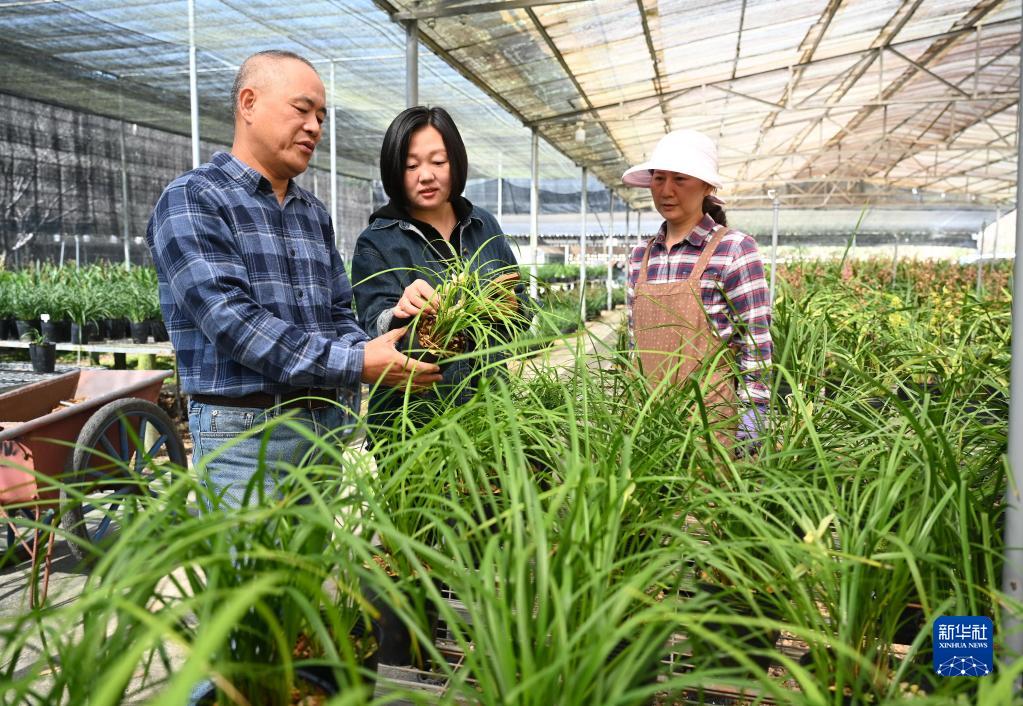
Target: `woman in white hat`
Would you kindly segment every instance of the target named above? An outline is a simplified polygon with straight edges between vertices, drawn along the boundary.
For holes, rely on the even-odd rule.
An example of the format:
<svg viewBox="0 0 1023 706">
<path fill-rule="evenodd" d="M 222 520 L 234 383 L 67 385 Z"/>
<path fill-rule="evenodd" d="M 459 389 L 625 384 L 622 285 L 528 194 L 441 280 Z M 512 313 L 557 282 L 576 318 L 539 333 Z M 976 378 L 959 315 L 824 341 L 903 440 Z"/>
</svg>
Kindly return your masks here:
<svg viewBox="0 0 1023 706">
<path fill-rule="evenodd" d="M 769 393 L 765 378 L 772 359 L 771 304 L 761 256 L 752 237 L 728 227 L 722 200 L 714 194 L 723 184 L 718 171 L 716 146 L 708 137 L 694 130 L 677 130 L 666 135 L 658 143 L 649 160 L 624 172 L 623 183 L 650 189 L 654 204 L 664 220 L 657 234 L 633 250 L 629 265 L 627 298 L 630 330 L 644 373 L 653 385 L 668 377 L 680 383 L 699 369 L 706 359 L 713 357 L 709 382 L 704 388 L 704 398 L 716 418 L 732 426 L 738 421 L 735 440 L 756 442 L 765 417 Z M 732 352 L 741 374 L 737 379 L 725 370 Z M 723 443 L 731 442 L 731 434 L 718 434 Z"/>
</svg>

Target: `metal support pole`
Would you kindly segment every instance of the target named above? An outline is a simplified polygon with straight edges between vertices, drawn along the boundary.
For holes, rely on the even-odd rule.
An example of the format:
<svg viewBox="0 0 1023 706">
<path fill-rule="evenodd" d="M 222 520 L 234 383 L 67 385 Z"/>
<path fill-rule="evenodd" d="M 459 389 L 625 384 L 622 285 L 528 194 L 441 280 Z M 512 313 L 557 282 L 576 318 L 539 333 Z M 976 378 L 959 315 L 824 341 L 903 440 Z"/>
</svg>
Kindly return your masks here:
<svg viewBox="0 0 1023 706">
<path fill-rule="evenodd" d="M 76 268 L 80 268 L 80 237 L 79 233 L 74 235 L 75 251 L 75 260 Z"/>
<path fill-rule="evenodd" d="M 894 237 L 893 259 L 892 264 L 892 278 L 891 283 L 893 289 L 896 284 L 898 261 L 898 254 L 899 236 L 895 232 Z"/>
<path fill-rule="evenodd" d="M 644 240 L 641 228 L 641 211 L 637 209 L 636 225 L 637 229 L 637 244 L 643 246 Z"/>
<path fill-rule="evenodd" d="M 418 89 L 418 23 L 416 19 L 405 22 L 406 34 L 406 107 L 412 107 L 419 104 Z"/>
<path fill-rule="evenodd" d="M 997 259 L 997 252 L 999 235 L 1000 221 L 1002 216 L 1001 207 L 1000 205 L 996 207 L 996 217 L 994 225 L 993 242 L 991 251 L 992 257 L 992 265 L 993 267 L 995 257 Z"/>
<path fill-rule="evenodd" d="M 977 270 L 976 289 L 976 296 L 980 298 L 983 285 L 983 237 L 987 226 L 986 222 L 982 222 L 980 230 L 978 234 L 977 243 L 977 259 L 976 266 Z"/>
<path fill-rule="evenodd" d="M 122 232 L 124 255 L 124 265 L 127 270 L 131 268 L 129 243 L 130 237 L 130 210 L 128 190 L 128 181 L 126 161 L 126 153 L 124 129 L 124 121 L 122 120 L 120 125 L 119 140 L 121 168 L 122 225 Z"/>
<path fill-rule="evenodd" d="M 530 286 L 529 290 L 531 299 L 536 300 L 538 295 L 537 280 L 538 273 L 537 260 L 539 221 L 539 195 L 538 174 L 539 170 L 538 161 L 539 138 L 537 128 L 533 127 L 531 131 L 531 174 L 530 197 L 530 220 L 531 224 L 530 231 Z"/>
<path fill-rule="evenodd" d="M 335 245 L 344 260 L 343 243 L 340 225 L 338 221 L 337 172 L 336 133 L 335 82 L 335 62 L 331 60 L 329 76 L 330 90 L 328 101 L 329 109 L 330 189 L 330 208 L 331 220 L 334 231 Z"/>
<path fill-rule="evenodd" d="M 196 169 L 200 164 L 200 139 L 198 109 L 197 75 L 196 62 L 195 21 L 194 0 L 188 0 L 187 6 L 188 16 L 189 44 L 189 77 L 190 99 L 191 127 L 192 165 Z"/>
<path fill-rule="evenodd" d="M 1002 590 L 1009 599 L 1017 604 L 1023 603 L 1023 398 L 1023 307 L 1023 297 L 1019 296 L 1023 279 L 1023 180 L 1016 179 L 1016 225 L 1012 307 L 1011 363 L 1008 436 L 1008 458 L 1011 475 L 1006 496 L 1004 543 L 1005 549 Z M 1007 600 L 1003 604 L 1003 621 L 1002 626 L 1005 648 L 1001 655 L 1004 665 L 1010 665 L 1023 655 L 1023 617 Z M 1023 141 L 1017 137 L 1017 171 L 1023 166 Z M 1017 136 L 1023 128 L 1023 111 L 1017 110 Z M 1023 691 L 1023 676 L 1016 679 L 1016 692 Z M 1023 72 L 1020 76 L 1020 95 L 1023 100 Z"/>
<path fill-rule="evenodd" d="M 588 200 L 588 180 L 587 169 L 584 165 L 581 169 L 581 198 L 580 203 L 581 223 L 579 245 L 580 289 L 580 319 L 585 322 L 586 316 L 586 245 L 587 229 L 586 224 Z"/>
<path fill-rule="evenodd" d="M 503 161 L 499 155 L 498 165 L 497 184 L 497 219 L 499 224 L 503 225 Z"/>
<path fill-rule="evenodd" d="M 606 244 L 607 269 L 606 280 L 606 308 L 609 312 L 612 308 L 612 303 L 613 265 L 612 258 L 614 239 L 614 204 L 615 196 L 614 192 L 609 190 L 609 221 Z"/>
<path fill-rule="evenodd" d="M 776 195 L 772 194 L 773 223 L 772 229 L 771 268 L 769 296 L 769 301 L 772 308 L 775 300 L 775 292 L 777 265 L 777 255 L 778 235 L 779 221 L 780 201 Z"/>
</svg>

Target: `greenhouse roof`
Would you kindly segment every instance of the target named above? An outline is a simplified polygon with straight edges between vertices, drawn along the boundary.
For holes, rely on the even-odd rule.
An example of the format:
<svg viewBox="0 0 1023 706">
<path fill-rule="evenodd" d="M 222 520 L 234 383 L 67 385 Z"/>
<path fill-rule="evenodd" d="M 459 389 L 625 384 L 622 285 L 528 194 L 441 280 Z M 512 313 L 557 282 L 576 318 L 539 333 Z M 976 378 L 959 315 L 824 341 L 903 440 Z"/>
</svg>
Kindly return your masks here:
<svg viewBox="0 0 1023 706">
<path fill-rule="evenodd" d="M 642 160 L 665 131 L 685 127 L 703 130 L 718 140 L 726 197 L 761 205 L 772 188 L 786 201 L 805 207 L 914 203 L 917 193 L 948 194 L 950 201 L 990 204 L 1015 201 L 1021 3 L 1017 0 L 737 0 L 709 3 L 686 0 L 486 0 L 468 1 L 314 0 L 298 4 L 261 0 L 196 0 L 195 34 L 202 137 L 226 143 L 231 132 L 228 91 L 239 62 L 254 51 L 271 46 L 295 50 L 313 60 L 328 83 L 333 61 L 341 171 L 373 177 L 382 133 L 405 99 L 405 21 L 417 20 L 420 40 L 431 50 L 419 54 L 419 101 L 448 106 L 466 137 L 475 176 L 529 176 L 529 130 L 535 126 L 541 136 L 541 177 L 566 179 L 584 165 L 605 184 L 619 189 L 621 171 Z M 0 50 L 0 90 L 179 132 L 189 132 L 188 21 L 185 2 L 26 0 L 0 3 L 0 26 L 6 41 Z M 648 206 L 650 196 L 643 190 L 621 191 L 634 207 Z"/>
</svg>

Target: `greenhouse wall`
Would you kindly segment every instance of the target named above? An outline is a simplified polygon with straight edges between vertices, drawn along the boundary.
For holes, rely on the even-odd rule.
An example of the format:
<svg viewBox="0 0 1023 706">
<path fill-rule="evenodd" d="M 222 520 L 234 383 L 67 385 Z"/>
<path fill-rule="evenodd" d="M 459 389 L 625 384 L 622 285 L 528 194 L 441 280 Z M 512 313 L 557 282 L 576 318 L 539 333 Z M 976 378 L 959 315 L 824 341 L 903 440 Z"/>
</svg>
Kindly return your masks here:
<svg viewBox="0 0 1023 706">
<path fill-rule="evenodd" d="M 191 137 L 0 93 L 0 253 L 6 253 L 7 266 L 17 266 L 37 260 L 59 261 L 63 242 L 64 261 L 75 261 L 74 236 L 78 236 L 80 261 L 124 259 L 123 233 L 127 230 L 132 261 L 140 264 L 149 260 L 142 238 L 153 206 L 166 184 L 191 167 Z M 338 176 L 339 243 L 349 253 L 370 212 L 368 181 Z M 299 183 L 313 192 L 330 208 L 329 172 L 313 168 L 299 178 Z M 204 158 L 228 145 L 201 142 L 200 151 Z M 127 177 L 127 211 L 122 194 L 122 168 Z"/>
</svg>

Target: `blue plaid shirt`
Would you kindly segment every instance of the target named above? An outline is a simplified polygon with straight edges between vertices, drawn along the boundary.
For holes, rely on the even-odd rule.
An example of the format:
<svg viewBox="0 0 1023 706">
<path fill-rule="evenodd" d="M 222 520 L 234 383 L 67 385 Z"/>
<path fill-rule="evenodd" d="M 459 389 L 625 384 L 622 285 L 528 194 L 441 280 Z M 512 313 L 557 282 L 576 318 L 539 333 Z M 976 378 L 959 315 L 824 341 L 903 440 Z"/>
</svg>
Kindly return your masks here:
<svg viewBox="0 0 1023 706">
<path fill-rule="evenodd" d="M 291 182 L 283 205 L 279 204 L 268 180 L 230 154 L 219 152 L 206 164 L 177 178 L 166 188 L 155 207 L 147 229 L 147 240 L 157 268 L 161 308 L 177 355 L 183 392 L 237 397 L 256 392 L 283 393 L 306 387 L 359 389 L 367 334 L 359 327 L 351 307 L 352 289 L 333 241 L 333 231 L 327 211 L 318 199 Z"/>
</svg>

